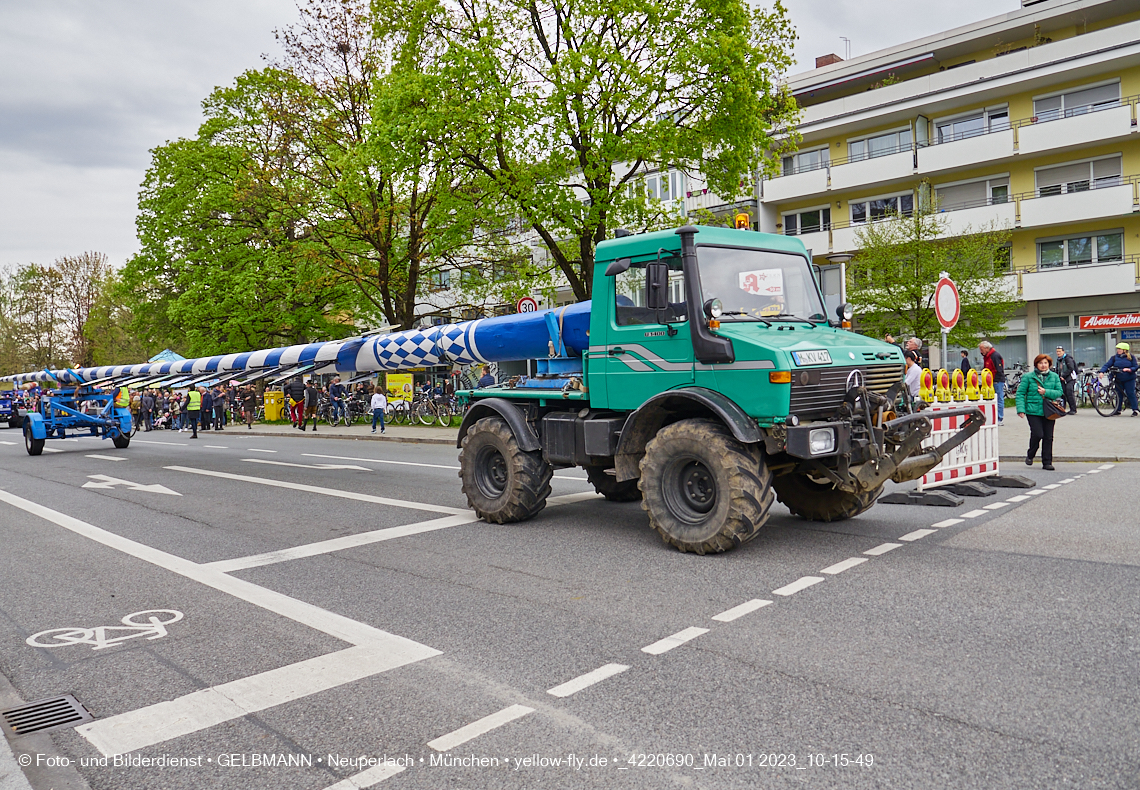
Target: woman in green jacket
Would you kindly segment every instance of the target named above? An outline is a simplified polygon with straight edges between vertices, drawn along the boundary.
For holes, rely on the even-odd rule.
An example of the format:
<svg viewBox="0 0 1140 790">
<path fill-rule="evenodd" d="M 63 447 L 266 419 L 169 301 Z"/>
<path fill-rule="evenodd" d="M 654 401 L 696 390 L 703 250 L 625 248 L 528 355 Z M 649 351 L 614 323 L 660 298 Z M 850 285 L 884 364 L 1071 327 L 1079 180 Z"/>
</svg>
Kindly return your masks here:
<svg viewBox="0 0 1140 790">
<path fill-rule="evenodd" d="M 1055 421 L 1045 418 L 1044 399 L 1055 400 L 1063 397 L 1063 387 L 1059 376 L 1051 370 L 1052 358 L 1046 354 L 1039 354 L 1034 361 L 1034 371 L 1022 378 L 1015 395 L 1016 409 L 1019 417 L 1028 419 L 1030 428 L 1030 442 L 1025 464 L 1031 467 L 1040 444 L 1042 455 L 1043 469 L 1053 471 L 1052 456 Z"/>
</svg>

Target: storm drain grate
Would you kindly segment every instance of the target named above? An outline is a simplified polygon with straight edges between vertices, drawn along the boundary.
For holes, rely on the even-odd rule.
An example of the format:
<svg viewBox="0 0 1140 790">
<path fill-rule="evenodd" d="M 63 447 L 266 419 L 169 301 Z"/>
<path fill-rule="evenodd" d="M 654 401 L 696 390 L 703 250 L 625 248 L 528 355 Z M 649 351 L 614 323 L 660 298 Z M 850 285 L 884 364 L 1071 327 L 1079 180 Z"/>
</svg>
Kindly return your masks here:
<svg viewBox="0 0 1140 790">
<path fill-rule="evenodd" d="M 64 695 L 62 696 L 35 701 L 16 707 L 0 711 L 0 718 L 9 736 L 19 736 L 49 730 L 71 727 L 95 719 L 73 695 Z"/>
</svg>

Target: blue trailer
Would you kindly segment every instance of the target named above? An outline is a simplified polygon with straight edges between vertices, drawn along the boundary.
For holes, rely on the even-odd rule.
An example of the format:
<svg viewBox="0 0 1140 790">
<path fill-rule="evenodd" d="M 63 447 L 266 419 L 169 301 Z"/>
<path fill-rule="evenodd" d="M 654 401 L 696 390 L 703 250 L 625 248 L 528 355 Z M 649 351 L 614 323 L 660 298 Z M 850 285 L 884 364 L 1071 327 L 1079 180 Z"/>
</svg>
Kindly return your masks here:
<svg viewBox="0 0 1140 790">
<path fill-rule="evenodd" d="M 20 406 L 19 392 L 15 390 L 0 390 L 0 422 L 6 422 L 9 428 L 20 428 L 23 424 L 23 418 L 25 411 Z"/>
<path fill-rule="evenodd" d="M 116 448 L 127 448 L 132 432 L 132 416 L 128 405 L 116 405 L 117 390 L 105 391 L 89 383 L 73 386 L 44 391 L 34 409 L 26 414 L 23 421 L 23 431 L 28 454 L 34 456 L 41 455 L 46 439 L 61 439 L 82 436 L 95 436 L 105 439 L 110 438 Z M 77 380 L 78 375 L 70 371 Z"/>
</svg>

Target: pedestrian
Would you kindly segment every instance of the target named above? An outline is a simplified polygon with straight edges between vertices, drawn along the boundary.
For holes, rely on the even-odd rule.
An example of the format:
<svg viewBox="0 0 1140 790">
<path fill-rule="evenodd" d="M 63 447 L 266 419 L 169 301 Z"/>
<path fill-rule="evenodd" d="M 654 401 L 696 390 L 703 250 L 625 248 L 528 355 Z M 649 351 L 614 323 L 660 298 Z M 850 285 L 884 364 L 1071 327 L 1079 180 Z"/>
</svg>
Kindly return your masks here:
<svg viewBox="0 0 1140 790">
<path fill-rule="evenodd" d="M 242 398 L 242 402 L 244 409 L 244 415 L 248 430 L 252 430 L 252 425 L 256 411 L 257 405 L 257 396 L 255 388 L 252 385 L 245 388 Z"/>
<path fill-rule="evenodd" d="M 150 432 L 153 428 L 153 418 L 155 406 L 155 399 L 150 390 L 146 390 L 142 395 L 141 402 L 141 406 L 144 432 Z"/>
<path fill-rule="evenodd" d="M 290 413 L 291 420 L 294 428 L 302 429 L 302 425 L 304 413 L 303 409 L 305 388 L 300 376 L 296 376 L 284 387 L 284 393 Z"/>
<path fill-rule="evenodd" d="M 193 433 L 190 438 L 197 440 L 198 420 L 202 410 L 202 406 L 204 398 L 201 387 L 195 387 L 190 389 L 187 398 L 186 411 Z"/>
<path fill-rule="evenodd" d="M 305 389 L 305 411 L 302 426 L 302 430 L 306 430 L 309 418 L 311 417 L 313 422 L 313 431 L 317 432 L 317 416 L 316 416 L 319 400 L 319 392 L 311 377 Z"/>
<path fill-rule="evenodd" d="M 1006 378 L 1003 358 L 990 342 L 983 340 L 978 347 L 983 356 L 984 368 L 991 371 L 993 378 L 993 384 L 996 395 L 997 414 L 999 426 L 1004 423 L 1005 393 Z"/>
<path fill-rule="evenodd" d="M 964 381 L 968 381 L 968 375 L 972 368 L 969 358 L 969 352 L 963 349 L 961 352 L 960 368 L 963 374 Z"/>
<path fill-rule="evenodd" d="M 370 407 L 373 415 L 372 434 L 376 433 L 377 422 L 379 423 L 381 435 L 385 433 L 385 429 L 384 418 L 387 405 L 387 399 L 382 388 L 376 385 L 371 396 Z"/>
<path fill-rule="evenodd" d="M 1030 441 L 1025 463 L 1031 467 L 1040 444 L 1043 470 L 1054 471 L 1052 463 L 1055 420 L 1048 419 L 1044 403 L 1045 399 L 1054 401 L 1063 397 L 1064 391 L 1058 374 L 1051 370 L 1052 360 L 1047 354 L 1039 354 L 1034 360 L 1034 370 L 1023 376 L 1015 394 L 1015 399 L 1018 416 L 1029 420 L 1030 434 Z"/>
<path fill-rule="evenodd" d="M 1067 354 L 1063 346 L 1056 346 L 1056 357 L 1055 370 L 1061 381 L 1064 391 L 1064 398 L 1068 406 L 1068 414 L 1073 415 L 1077 413 L 1077 407 L 1075 390 L 1077 379 L 1077 365 L 1072 356 Z"/>
<path fill-rule="evenodd" d="M 329 396 L 331 401 L 333 418 L 334 422 L 339 419 L 343 415 L 345 406 L 344 400 L 346 394 L 345 387 L 340 382 L 340 377 L 336 375 L 333 379 L 329 387 Z"/>
<path fill-rule="evenodd" d="M 906 368 L 905 379 L 905 383 L 912 403 L 916 403 L 919 399 L 921 386 L 921 368 L 917 352 L 913 351 L 907 351 L 904 355 Z"/>
<path fill-rule="evenodd" d="M 224 420 L 227 403 L 227 399 L 225 391 L 222 387 L 218 386 L 215 390 L 213 402 L 214 408 L 214 429 L 220 431 L 224 429 Z"/>
<path fill-rule="evenodd" d="M 176 392 L 171 395 L 170 409 L 172 424 L 177 426 L 179 432 L 185 432 L 185 416 L 183 412 L 183 404 L 181 394 Z"/>
<path fill-rule="evenodd" d="M 481 369 L 483 374 L 478 381 L 478 387 L 481 388 L 494 386 L 496 383 L 496 379 L 491 373 L 489 366 L 485 366 Z"/>
<path fill-rule="evenodd" d="M 203 387 L 199 387 L 201 394 L 201 410 L 200 412 L 201 430 L 205 431 L 210 430 L 214 408 L 213 395 L 209 388 Z"/>
<path fill-rule="evenodd" d="M 1117 407 L 1112 416 L 1121 414 L 1126 399 L 1131 409 L 1133 418 L 1139 415 L 1135 385 L 1138 362 L 1135 356 L 1131 354 L 1129 343 L 1121 342 L 1116 345 L 1116 354 L 1101 367 L 1102 374 L 1115 368 L 1115 381 L 1118 393 Z"/>
</svg>

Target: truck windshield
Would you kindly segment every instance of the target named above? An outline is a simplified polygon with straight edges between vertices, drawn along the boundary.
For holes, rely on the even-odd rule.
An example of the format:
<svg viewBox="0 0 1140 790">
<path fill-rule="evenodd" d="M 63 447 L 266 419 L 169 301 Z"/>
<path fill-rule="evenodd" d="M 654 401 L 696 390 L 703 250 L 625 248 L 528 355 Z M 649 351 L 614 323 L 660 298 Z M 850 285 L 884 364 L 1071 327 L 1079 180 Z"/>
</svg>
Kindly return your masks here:
<svg viewBox="0 0 1140 790">
<path fill-rule="evenodd" d="M 698 264 L 703 299 L 720 299 L 724 312 L 721 321 L 744 320 L 773 320 L 782 316 L 815 321 L 826 321 L 825 310 L 805 258 L 796 254 L 720 247 L 700 246 L 698 250 Z"/>
</svg>

